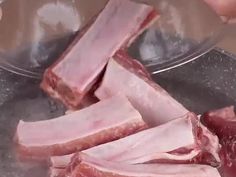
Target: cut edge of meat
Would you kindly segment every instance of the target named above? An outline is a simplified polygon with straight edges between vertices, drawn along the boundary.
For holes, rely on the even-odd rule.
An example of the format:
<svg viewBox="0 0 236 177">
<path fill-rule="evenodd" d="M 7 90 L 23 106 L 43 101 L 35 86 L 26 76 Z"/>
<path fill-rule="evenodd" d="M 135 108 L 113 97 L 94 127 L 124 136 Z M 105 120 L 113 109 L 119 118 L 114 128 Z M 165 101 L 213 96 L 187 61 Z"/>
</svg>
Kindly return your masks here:
<svg viewBox="0 0 236 177">
<path fill-rule="evenodd" d="M 119 50 L 115 55 L 113 58 L 119 58 L 117 59 L 119 63 L 120 64 L 124 64 L 122 65 L 126 68 L 131 68 L 135 69 L 136 72 L 134 73 L 141 77 L 146 78 L 151 80 L 152 79 L 150 74 L 147 70 L 142 63 L 141 63 L 136 59 L 133 58 L 129 56 L 125 50 Z"/>
<path fill-rule="evenodd" d="M 75 153 L 71 154 L 62 156 L 51 156 L 49 160 L 49 166 L 53 167 L 54 168 L 66 168 L 68 166 L 72 159 L 75 155 L 77 153 Z"/>
<path fill-rule="evenodd" d="M 158 13 L 157 9 L 153 9 L 146 18 L 146 19 L 140 26 L 139 31 L 135 34 L 128 40 L 127 41 L 126 47 L 124 45 L 124 49 L 130 46 L 134 41 L 135 43 L 136 38 L 144 32 L 150 27 L 160 18 L 160 14 Z"/>
<path fill-rule="evenodd" d="M 67 54 L 73 47 L 81 38 L 87 31 L 90 27 L 95 21 L 97 17 L 95 15 L 84 28 L 80 31 L 72 42 L 69 46 L 62 54 L 58 60 L 53 64 L 44 72 L 43 79 L 40 85 L 41 89 L 47 93 L 50 96 L 55 99 L 59 100 L 65 105 L 69 108 L 74 109 L 74 106 L 69 102 L 72 100 L 70 100 L 73 96 L 73 90 L 70 89 L 64 86 L 64 88 L 62 88 L 60 87 L 66 84 L 63 84 L 61 79 L 56 76 L 52 71 L 52 68 L 56 66 Z M 79 105 L 76 105 L 76 107 L 79 107 Z"/>
<path fill-rule="evenodd" d="M 199 160 L 203 162 L 212 166 L 217 167 L 221 164 L 221 161 L 219 156 L 220 146 L 218 137 L 215 135 L 202 124 L 200 123 L 202 122 L 198 121 L 198 127 L 195 129 L 197 129 L 196 134 L 197 139 L 196 140 L 197 143 L 201 149 L 201 153 L 200 154 L 195 160 Z"/>
</svg>

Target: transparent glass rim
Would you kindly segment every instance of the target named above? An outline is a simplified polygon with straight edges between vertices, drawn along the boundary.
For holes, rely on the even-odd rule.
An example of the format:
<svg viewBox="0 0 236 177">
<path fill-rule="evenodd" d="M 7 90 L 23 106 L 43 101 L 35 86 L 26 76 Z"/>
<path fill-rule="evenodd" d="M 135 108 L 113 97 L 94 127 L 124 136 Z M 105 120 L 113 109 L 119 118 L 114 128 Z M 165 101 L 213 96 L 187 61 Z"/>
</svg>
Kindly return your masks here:
<svg viewBox="0 0 236 177">
<path fill-rule="evenodd" d="M 151 73 L 152 74 L 154 75 L 162 72 L 170 70 L 188 63 L 193 61 L 197 59 L 203 55 L 207 53 L 216 47 L 219 42 L 225 37 L 228 26 L 224 23 L 222 23 L 222 24 L 216 31 L 213 35 L 200 44 L 195 47 L 194 51 L 192 51 L 180 56 L 181 57 L 174 58 L 166 62 L 158 64 L 153 63 L 149 64 L 144 64 Z M 155 56 L 154 58 L 151 60 L 155 60 Z"/>
<path fill-rule="evenodd" d="M 197 46 L 194 51 L 195 52 L 187 53 L 179 57 L 173 59 L 169 61 L 159 64 L 151 63 L 153 64 L 144 64 L 151 74 L 156 74 L 181 66 L 197 59 L 201 56 L 207 53 L 216 47 L 217 43 L 221 41 L 224 38 L 227 25 L 222 25 L 222 27 L 217 30 L 218 31 L 214 33 L 214 35 L 205 40 L 202 44 Z M 7 57 L 0 53 L 0 58 L 2 58 L 2 60 L 0 60 L 0 68 L 4 69 L 13 73 L 23 76 L 36 79 L 41 79 L 43 75 L 44 70 L 40 70 L 32 71 L 22 68 L 18 67 L 4 59 L 4 58 L 8 58 Z"/>
</svg>

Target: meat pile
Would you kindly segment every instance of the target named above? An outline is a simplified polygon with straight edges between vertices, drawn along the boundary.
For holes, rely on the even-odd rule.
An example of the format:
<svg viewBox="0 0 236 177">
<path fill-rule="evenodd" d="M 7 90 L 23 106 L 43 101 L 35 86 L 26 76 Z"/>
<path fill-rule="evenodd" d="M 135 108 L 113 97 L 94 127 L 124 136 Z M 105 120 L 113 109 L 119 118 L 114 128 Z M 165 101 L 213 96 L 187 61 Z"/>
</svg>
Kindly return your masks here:
<svg viewBox="0 0 236 177">
<path fill-rule="evenodd" d="M 59 100 L 67 106 L 69 110 L 65 115 L 54 119 L 35 122 L 28 122 L 20 121 L 17 127 L 15 138 L 18 154 L 24 158 L 49 162 L 51 177 L 147 177 L 221 177 L 216 167 L 225 167 L 221 164 L 234 165 L 234 133 L 235 115 L 233 109 L 229 108 L 204 114 L 202 118 L 204 126 L 198 116 L 188 110 L 156 83 L 151 78 L 144 66 L 134 59 L 127 55 L 127 49 L 133 41 L 158 19 L 159 15 L 156 9 L 149 5 L 129 0 L 110 0 L 101 13 L 86 26 L 56 63 L 46 70 L 40 87 L 52 97 Z M 229 128 L 221 127 L 225 125 Z M 225 130 L 229 129 L 230 133 Z"/>
</svg>

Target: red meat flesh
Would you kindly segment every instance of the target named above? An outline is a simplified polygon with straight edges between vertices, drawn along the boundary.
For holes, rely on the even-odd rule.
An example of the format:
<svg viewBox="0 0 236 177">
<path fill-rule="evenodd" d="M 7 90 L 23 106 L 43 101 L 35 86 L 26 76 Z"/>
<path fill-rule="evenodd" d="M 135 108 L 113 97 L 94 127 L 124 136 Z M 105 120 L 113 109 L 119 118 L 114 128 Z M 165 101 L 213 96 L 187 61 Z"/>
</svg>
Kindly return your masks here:
<svg viewBox="0 0 236 177">
<path fill-rule="evenodd" d="M 220 143 L 222 145 L 221 152 L 220 151 L 222 162 L 222 166 L 220 170 L 222 174 L 222 176 L 227 177 L 235 177 L 236 171 L 236 116 L 234 111 L 234 107 L 228 107 L 219 110 L 211 111 L 207 113 L 204 114 L 201 118 L 203 123 L 213 132 L 219 137 Z"/>
<path fill-rule="evenodd" d="M 127 0 L 110 0 L 102 12 L 98 16 L 94 23 L 90 25 L 90 26 L 83 35 L 76 39 L 72 46 L 62 55 L 58 62 L 57 62 L 45 72 L 43 81 L 41 85 L 42 88 L 53 97 L 60 99 L 63 103 L 69 107 L 77 107 L 83 98 L 90 90 L 97 81 L 109 59 L 121 48 L 126 48 L 136 37 L 153 23 L 157 19 L 158 15 L 154 8 L 146 4 L 142 4 Z"/>
<path fill-rule="evenodd" d="M 20 121 L 17 128 L 16 137 L 20 153 L 27 156 L 46 157 L 54 155 L 64 155 L 95 146 L 99 144 L 109 142 L 136 132 L 147 127 L 142 119 L 141 115 L 133 108 L 128 99 L 122 96 L 116 96 L 100 102 L 89 107 L 55 119 L 36 122 L 26 122 Z"/>
<path fill-rule="evenodd" d="M 195 165 L 191 164 L 187 165 L 165 164 L 149 164 L 131 165 L 106 161 L 98 159 L 92 158 L 83 154 L 82 153 L 80 163 L 68 177 L 220 177 L 219 172 L 214 168 L 209 166 L 203 165 Z"/>
<path fill-rule="evenodd" d="M 188 113 L 188 110 L 185 108 L 168 94 L 164 89 L 150 79 L 144 72 L 142 68 L 138 67 L 134 64 L 130 64 L 133 60 L 130 59 L 123 55 L 123 53 L 119 53 L 109 61 L 107 68 L 100 87 L 96 90 L 95 94 L 98 98 L 102 100 L 114 95 L 121 93 L 127 96 L 133 105 L 141 114 L 144 120 L 151 126 L 156 126 L 167 122 L 180 117 Z"/>
</svg>

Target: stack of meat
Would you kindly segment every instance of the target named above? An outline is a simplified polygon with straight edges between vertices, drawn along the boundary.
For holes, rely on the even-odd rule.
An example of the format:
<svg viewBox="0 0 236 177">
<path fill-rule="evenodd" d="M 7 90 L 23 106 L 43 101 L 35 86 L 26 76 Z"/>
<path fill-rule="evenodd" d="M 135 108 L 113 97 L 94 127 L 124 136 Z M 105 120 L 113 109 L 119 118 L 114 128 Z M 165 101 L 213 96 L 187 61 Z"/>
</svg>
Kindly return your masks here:
<svg viewBox="0 0 236 177">
<path fill-rule="evenodd" d="M 220 148 L 218 137 L 212 133 L 202 124 L 197 116 L 189 111 L 174 99 L 163 89 L 159 85 L 152 81 L 148 73 L 141 64 L 127 55 L 126 50 L 132 42 L 158 19 L 159 14 L 152 6 L 127 0 L 110 0 L 102 11 L 78 36 L 57 62 L 46 71 L 41 86 L 50 96 L 61 101 L 72 111 L 61 117 L 49 120 L 36 122 L 28 122 L 20 121 L 18 125 L 15 138 L 18 152 L 22 157 L 37 160 L 50 160 L 50 177 L 100 177 L 105 176 L 124 177 L 220 177 L 216 168 L 222 164 L 219 156 Z M 218 117 L 224 116 L 218 121 L 233 121 L 220 112 Z M 228 144 L 224 136 L 220 136 L 222 142 Z M 218 112 L 204 117 L 214 117 Z M 216 135 L 221 135 L 222 131 L 216 131 Z"/>
</svg>

